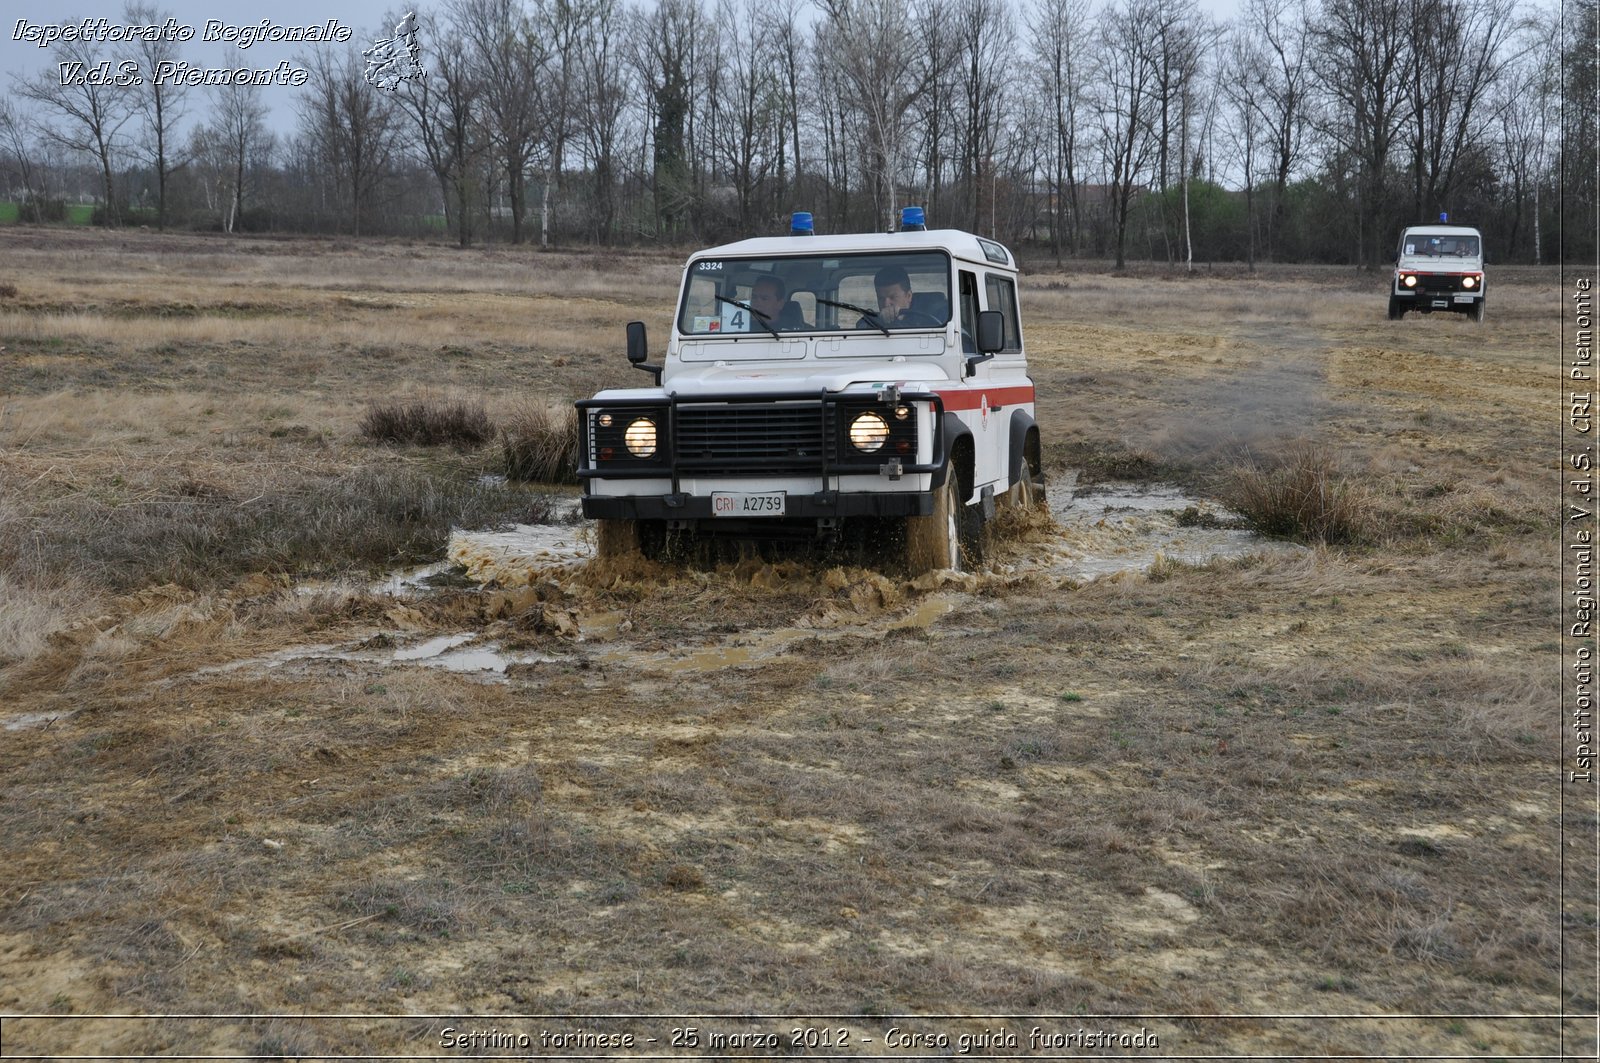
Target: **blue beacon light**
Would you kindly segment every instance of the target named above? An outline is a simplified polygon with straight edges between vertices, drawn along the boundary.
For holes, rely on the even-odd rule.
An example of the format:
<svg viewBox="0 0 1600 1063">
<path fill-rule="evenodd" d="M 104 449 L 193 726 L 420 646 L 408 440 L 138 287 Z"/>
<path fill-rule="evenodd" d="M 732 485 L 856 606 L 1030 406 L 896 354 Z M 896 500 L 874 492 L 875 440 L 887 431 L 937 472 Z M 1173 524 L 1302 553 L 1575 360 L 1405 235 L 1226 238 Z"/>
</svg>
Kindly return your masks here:
<svg viewBox="0 0 1600 1063">
<path fill-rule="evenodd" d="M 907 206 L 902 208 L 900 219 L 900 227 L 902 231 L 926 231 L 924 208 L 917 206 Z"/>
<path fill-rule="evenodd" d="M 791 219 L 791 236 L 814 236 L 813 216 L 811 212 L 794 212 Z"/>
</svg>

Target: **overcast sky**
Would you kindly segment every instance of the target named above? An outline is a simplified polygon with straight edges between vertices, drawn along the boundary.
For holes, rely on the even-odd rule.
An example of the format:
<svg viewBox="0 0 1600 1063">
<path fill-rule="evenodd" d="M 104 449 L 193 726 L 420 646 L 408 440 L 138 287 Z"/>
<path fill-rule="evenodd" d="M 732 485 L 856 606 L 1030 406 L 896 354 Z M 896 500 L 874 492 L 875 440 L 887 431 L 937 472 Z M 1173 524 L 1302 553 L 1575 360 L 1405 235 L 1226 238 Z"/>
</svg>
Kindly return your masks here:
<svg viewBox="0 0 1600 1063">
<path fill-rule="evenodd" d="M 404 14 L 407 0 L 247 0 L 241 3 L 199 2 L 195 0 L 153 0 L 155 6 L 182 26 L 193 27 L 194 38 L 179 45 L 182 60 L 201 68 L 238 65 L 229 45 L 203 41 L 208 21 L 219 21 L 231 26 L 258 26 L 263 18 L 278 26 L 322 26 L 331 18 L 352 32 L 348 44 L 256 42 L 243 53 L 245 63 L 252 68 L 272 68 L 318 49 L 369 48 L 378 37 L 389 36 L 393 24 L 386 21 L 388 14 Z M 0 27 L 0 93 L 12 94 L 14 73 L 36 76 L 44 69 L 56 69 L 58 45 L 41 48 L 36 41 L 17 40 L 19 19 L 33 26 L 75 24 L 86 18 L 105 18 L 120 25 L 124 20 L 122 0 L 98 0 L 70 7 L 36 0 L 0 4 L 4 20 Z M 253 86 L 272 110 L 272 126 L 279 130 L 288 129 L 294 122 L 294 99 L 301 90 L 287 85 Z M 206 107 L 198 91 L 190 92 L 190 111 Z"/>
<path fill-rule="evenodd" d="M 437 3 L 421 5 L 402 0 L 252 0 L 224 3 L 214 0 L 152 0 L 157 8 L 194 31 L 193 39 L 180 45 L 182 59 L 198 67 L 236 66 L 225 43 L 205 43 L 206 23 L 212 19 L 234 26 L 258 25 L 264 18 L 279 26 L 323 25 L 332 18 L 352 33 L 349 45 L 305 43 L 283 44 L 265 42 L 252 45 L 243 55 L 249 67 L 270 69 L 319 48 L 370 47 L 377 38 L 389 36 L 395 19 L 417 6 L 435 8 Z M 9 0 L 0 7 L 0 94 L 12 95 L 14 74 L 36 77 L 43 70 L 57 70 L 58 46 L 42 47 L 35 41 L 17 39 L 20 21 L 31 27 L 76 24 L 85 18 L 105 18 L 118 25 L 124 21 L 122 0 L 95 0 L 70 6 L 45 0 Z M 300 90 L 286 85 L 254 86 L 271 109 L 271 127 L 281 132 L 291 129 L 295 119 L 295 99 Z M 1233 17 L 1240 0 L 1198 0 L 1198 5 L 1220 20 Z M 190 92 L 187 107 L 192 115 L 208 107 L 202 91 Z"/>
</svg>

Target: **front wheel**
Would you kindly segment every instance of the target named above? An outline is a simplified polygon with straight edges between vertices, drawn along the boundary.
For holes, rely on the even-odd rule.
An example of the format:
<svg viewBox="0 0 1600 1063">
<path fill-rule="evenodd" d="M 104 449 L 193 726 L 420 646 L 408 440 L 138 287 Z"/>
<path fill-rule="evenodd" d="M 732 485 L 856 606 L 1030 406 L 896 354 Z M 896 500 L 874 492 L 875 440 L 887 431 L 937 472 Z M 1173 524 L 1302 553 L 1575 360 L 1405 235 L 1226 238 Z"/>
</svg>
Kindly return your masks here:
<svg viewBox="0 0 1600 1063">
<path fill-rule="evenodd" d="M 664 553 L 668 536 L 663 521 L 610 518 L 601 518 L 596 521 L 596 555 L 597 559 L 616 560 L 634 558 L 659 559 Z"/>
<path fill-rule="evenodd" d="M 1389 320 L 1398 320 L 1402 318 L 1406 310 L 1406 306 L 1404 302 L 1395 296 L 1391 296 L 1389 300 L 1388 311 L 1388 316 Z"/>
<path fill-rule="evenodd" d="M 906 562 L 910 575 L 914 577 L 930 572 L 946 569 L 959 571 L 963 568 L 959 524 L 962 505 L 955 471 L 952 467 L 948 472 L 945 482 L 935 494 L 933 512 L 926 516 L 906 517 L 905 534 Z"/>
<path fill-rule="evenodd" d="M 1484 320 L 1486 309 L 1486 300 L 1480 298 L 1474 305 L 1470 315 L 1473 321 L 1481 324 Z"/>
</svg>

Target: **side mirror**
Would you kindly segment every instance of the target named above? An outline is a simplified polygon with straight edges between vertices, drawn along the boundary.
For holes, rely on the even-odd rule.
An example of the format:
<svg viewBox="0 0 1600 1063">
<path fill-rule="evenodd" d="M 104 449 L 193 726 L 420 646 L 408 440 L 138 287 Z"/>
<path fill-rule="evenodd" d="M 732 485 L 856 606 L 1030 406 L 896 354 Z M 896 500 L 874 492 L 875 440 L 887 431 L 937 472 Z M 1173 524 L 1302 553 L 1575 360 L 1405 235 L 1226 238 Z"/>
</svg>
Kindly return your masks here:
<svg viewBox="0 0 1600 1063">
<path fill-rule="evenodd" d="M 1398 250 L 1391 250 L 1388 254 L 1388 260 L 1392 263 L 1397 263 L 1399 255 Z"/>
<path fill-rule="evenodd" d="M 980 353 L 984 355 L 992 355 L 1004 348 L 1004 319 L 1002 313 L 996 310 L 989 310 L 978 313 L 977 344 Z"/>
<path fill-rule="evenodd" d="M 631 321 L 626 327 L 628 361 L 635 367 L 652 374 L 657 385 L 661 383 L 663 367 L 646 364 L 648 353 L 647 333 L 645 323 L 641 321 Z"/>
<path fill-rule="evenodd" d="M 648 359 L 648 347 L 646 325 L 641 321 L 633 321 L 628 323 L 626 327 L 627 345 L 627 357 L 629 362 L 635 365 L 640 365 Z"/>
</svg>

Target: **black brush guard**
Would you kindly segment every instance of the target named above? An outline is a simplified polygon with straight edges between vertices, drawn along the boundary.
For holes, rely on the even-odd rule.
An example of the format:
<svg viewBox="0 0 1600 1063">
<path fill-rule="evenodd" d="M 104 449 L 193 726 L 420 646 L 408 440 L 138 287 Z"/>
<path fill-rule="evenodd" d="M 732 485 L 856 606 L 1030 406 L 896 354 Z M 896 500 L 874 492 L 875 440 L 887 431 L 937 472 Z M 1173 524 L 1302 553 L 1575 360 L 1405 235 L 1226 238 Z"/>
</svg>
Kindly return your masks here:
<svg viewBox="0 0 1600 1063">
<path fill-rule="evenodd" d="M 884 474 L 889 462 L 898 462 L 898 475 L 932 473 L 938 487 L 947 465 L 943 401 L 936 392 L 917 390 L 892 393 L 787 392 L 753 396 L 747 393 L 579 401 L 579 479 L 586 485 L 582 511 L 589 518 L 693 520 L 713 517 L 710 496 L 689 496 L 681 488 L 682 477 L 815 477 L 822 483 L 819 492 L 787 496 L 785 518 L 804 520 L 860 516 L 912 516 L 932 513 L 933 492 L 892 491 L 842 492 L 829 486 L 830 477 Z M 925 404 L 933 425 L 933 463 L 902 462 L 891 454 L 863 455 L 847 442 L 848 420 L 869 408 L 888 412 L 900 404 Z M 598 409 L 616 413 L 623 422 L 631 415 L 649 413 L 657 420 L 657 452 L 648 458 L 619 457 L 600 462 L 591 432 L 589 411 Z M 620 496 L 590 494 L 588 487 L 593 480 L 664 479 L 672 481 L 670 493 Z M 915 438 L 918 411 L 907 430 Z M 744 490 L 760 492 L 760 482 L 751 482 Z M 890 415 L 891 441 L 895 439 L 895 421 Z"/>
</svg>

